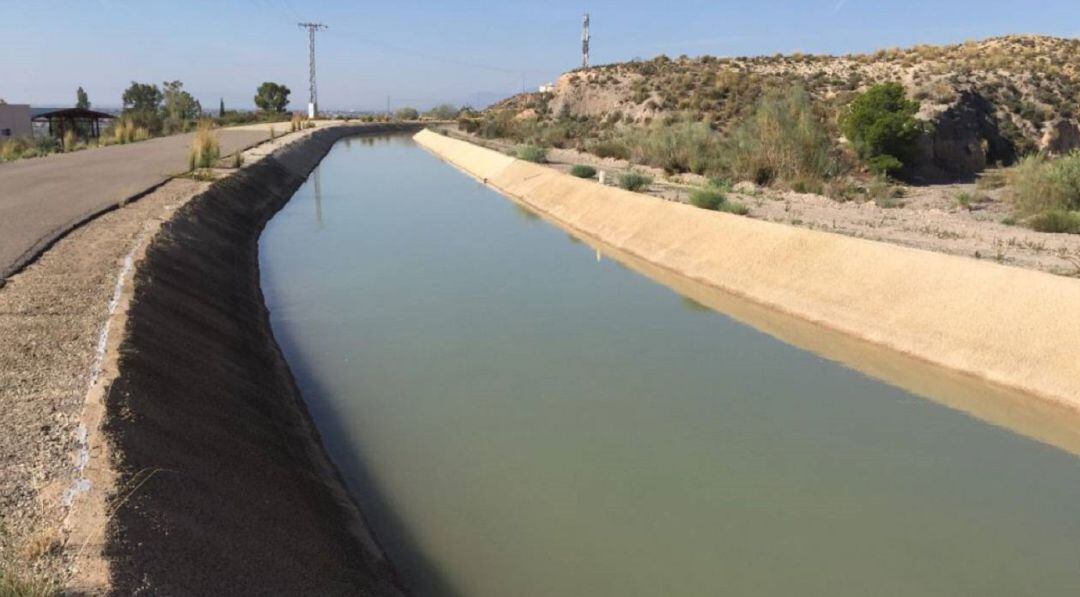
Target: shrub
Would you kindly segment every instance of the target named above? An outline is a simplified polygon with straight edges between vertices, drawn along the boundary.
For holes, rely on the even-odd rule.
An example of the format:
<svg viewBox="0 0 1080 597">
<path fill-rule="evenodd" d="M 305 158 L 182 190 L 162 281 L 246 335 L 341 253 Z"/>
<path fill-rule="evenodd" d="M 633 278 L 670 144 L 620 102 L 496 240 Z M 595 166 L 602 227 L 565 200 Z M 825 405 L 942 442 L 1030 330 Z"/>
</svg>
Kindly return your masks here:
<svg viewBox="0 0 1080 597">
<path fill-rule="evenodd" d="M 594 177 L 597 172 L 595 168 L 587 165 L 575 165 L 570 169 L 570 174 L 576 177 L 590 179 Z"/>
<path fill-rule="evenodd" d="M 611 158 L 625 160 L 630 159 L 630 151 L 625 145 L 617 141 L 611 140 L 597 141 L 589 147 L 589 151 L 601 158 Z"/>
<path fill-rule="evenodd" d="M 213 132 L 212 125 L 209 120 L 205 120 L 200 123 L 197 131 L 193 139 L 189 152 L 189 165 L 193 170 L 199 168 L 208 168 L 214 165 L 220 155 L 220 149 L 218 141 Z"/>
<path fill-rule="evenodd" d="M 725 201 L 717 210 L 738 215 L 748 215 L 750 211 L 747 207 L 740 203 L 729 201 Z"/>
<path fill-rule="evenodd" d="M 914 118 L 920 107 L 919 101 L 907 100 L 904 88 L 899 83 L 884 83 L 872 87 L 854 99 L 841 120 L 842 131 L 859 155 L 871 170 L 881 174 L 898 172 L 911 159 L 915 144 L 922 131 L 922 125 Z"/>
<path fill-rule="evenodd" d="M 718 210 L 727 200 L 725 193 L 715 189 L 709 188 L 695 189 L 690 195 L 690 203 L 696 207 L 712 210 Z"/>
<path fill-rule="evenodd" d="M 62 142 L 63 152 L 70 152 L 75 150 L 78 138 L 74 130 L 67 130 L 64 135 Z"/>
<path fill-rule="evenodd" d="M 532 145 L 522 145 L 517 148 L 516 153 L 518 158 L 527 161 L 537 163 L 543 163 L 546 161 L 547 153 L 547 149 L 543 147 Z"/>
<path fill-rule="evenodd" d="M 782 91 L 772 91 L 762 97 L 751 116 L 737 125 L 725 143 L 723 149 L 723 162 L 728 173 L 737 179 L 750 180 L 758 184 L 767 184 L 777 181 L 813 181 L 828 178 L 838 173 L 839 165 L 833 154 L 829 137 L 814 111 L 808 94 L 802 87 L 795 87 Z"/>
<path fill-rule="evenodd" d="M 1011 185 L 1009 196 L 1019 217 L 1029 216 L 1053 210 L 1068 211 L 1080 211 L 1080 149 L 1056 160 L 1050 160 L 1042 156 L 1029 156 L 1023 159 L 1014 167 L 1009 170 L 1007 176 Z"/>
<path fill-rule="evenodd" d="M 1040 213 L 1032 217 L 1028 221 L 1028 225 L 1033 229 L 1040 232 L 1080 234 L 1080 212 L 1055 209 Z"/>
<path fill-rule="evenodd" d="M 394 120 L 405 121 L 417 120 L 419 117 L 419 112 L 415 108 L 409 107 L 403 107 L 394 112 Z"/>
<path fill-rule="evenodd" d="M 646 175 L 631 171 L 620 175 L 618 182 L 619 186 L 624 189 L 637 192 L 649 186 L 653 181 L 651 177 Z"/>
<path fill-rule="evenodd" d="M 658 120 L 645 128 L 625 128 L 618 138 L 619 144 L 626 148 L 630 161 L 661 168 L 667 173 L 692 172 L 699 174 L 714 173 L 719 170 L 722 138 L 705 123 L 680 121 L 666 122 Z"/>
</svg>

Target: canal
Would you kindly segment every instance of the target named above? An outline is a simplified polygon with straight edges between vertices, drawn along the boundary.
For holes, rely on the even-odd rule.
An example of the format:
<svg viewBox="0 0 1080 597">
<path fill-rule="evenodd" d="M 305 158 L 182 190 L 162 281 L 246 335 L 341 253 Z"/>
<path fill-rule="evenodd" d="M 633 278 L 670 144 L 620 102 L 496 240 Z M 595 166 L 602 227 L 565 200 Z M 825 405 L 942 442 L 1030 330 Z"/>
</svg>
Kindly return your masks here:
<svg viewBox="0 0 1080 597">
<path fill-rule="evenodd" d="M 349 138 L 339 142 L 286 207 L 270 222 L 260 241 L 262 283 L 274 329 L 328 449 L 392 560 L 416 596 L 851 595 L 1080 595 L 1080 457 L 902 389 L 832 360 L 828 352 L 800 349 L 635 271 L 424 152 L 407 136 Z"/>
</svg>

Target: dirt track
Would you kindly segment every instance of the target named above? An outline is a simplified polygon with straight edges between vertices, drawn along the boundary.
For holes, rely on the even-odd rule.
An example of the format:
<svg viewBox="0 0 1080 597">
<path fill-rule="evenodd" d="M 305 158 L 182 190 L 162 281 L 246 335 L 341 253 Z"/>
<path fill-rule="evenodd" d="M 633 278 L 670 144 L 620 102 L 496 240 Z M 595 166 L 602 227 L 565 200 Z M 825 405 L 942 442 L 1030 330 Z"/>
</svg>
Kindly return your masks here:
<svg viewBox="0 0 1080 597">
<path fill-rule="evenodd" d="M 111 146 L 0 164 L 0 281 L 17 271 L 49 244 L 85 219 L 160 184 L 173 175 L 188 170 L 187 155 L 193 133 L 148 140 L 132 144 Z M 248 127 L 243 129 L 222 129 L 217 132 L 223 156 L 270 138 L 269 131 Z M 278 124 L 285 129 L 288 124 Z"/>
</svg>

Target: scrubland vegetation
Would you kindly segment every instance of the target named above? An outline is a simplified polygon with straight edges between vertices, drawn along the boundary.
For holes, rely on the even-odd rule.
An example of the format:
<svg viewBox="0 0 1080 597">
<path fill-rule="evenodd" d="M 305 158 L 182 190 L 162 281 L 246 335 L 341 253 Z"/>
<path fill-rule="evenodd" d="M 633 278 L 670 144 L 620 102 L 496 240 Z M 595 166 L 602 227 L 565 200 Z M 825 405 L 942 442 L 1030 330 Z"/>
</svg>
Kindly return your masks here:
<svg viewBox="0 0 1080 597">
<path fill-rule="evenodd" d="M 730 181 L 747 181 L 776 190 L 823 195 L 840 202 L 871 201 L 881 208 L 898 209 L 908 206 L 906 183 L 968 181 L 984 167 L 996 167 L 997 186 L 1009 185 L 1008 192 L 993 201 L 1007 199 L 1016 212 L 1005 219 L 1042 231 L 1080 233 L 1079 159 L 1076 153 L 1060 156 L 1080 133 L 1080 41 L 1036 36 L 1012 36 L 950 46 L 891 49 L 865 55 L 667 58 L 600 66 L 564 74 L 552 92 L 521 94 L 479 113 L 465 111 L 458 115 L 458 128 L 473 135 L 530 147 L 572 149 L 661 170 L 674 181 L 684 172 Z M 986 195 L 975 194 L 955 199 L 957 208 L 972 213 L 985 208 Z M 693 193 L 690 201 L 705 207 L 722 204 L 714 188 Z M 940 125 L 947 132 L 943 142 L 936 139 Z"/>
<path fill-rule="evenodd" d="M 1037 155 L 1028 156 L 1005 174 L 1010 184 L 1009 194 L 1016 210 L 1016 215 L 1035 229 L 1044 232 L 1059 232 L 1080 234 L 1080 149 L 1056 160 Z"/>
</svg>

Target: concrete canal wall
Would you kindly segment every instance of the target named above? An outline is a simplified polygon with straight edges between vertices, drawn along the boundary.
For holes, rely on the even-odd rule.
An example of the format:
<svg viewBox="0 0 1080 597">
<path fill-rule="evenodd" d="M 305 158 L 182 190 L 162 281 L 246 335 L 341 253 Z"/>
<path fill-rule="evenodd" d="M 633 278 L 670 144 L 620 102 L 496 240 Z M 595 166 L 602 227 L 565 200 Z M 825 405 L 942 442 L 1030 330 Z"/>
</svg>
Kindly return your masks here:
<svg viewBox="0 0 1080 597">
<path fill-rule="evenodd" d="M 788 226 L 704 210 L 598 184 L 426 130 L 416 135 L 415 140 L 434 154 L 565 227 L 668 270 L 800 318 L 934 364 L 971 375 L 1057 403 L 1080 412 L 1080 280 L 986 262 Z"/>
</svg>

